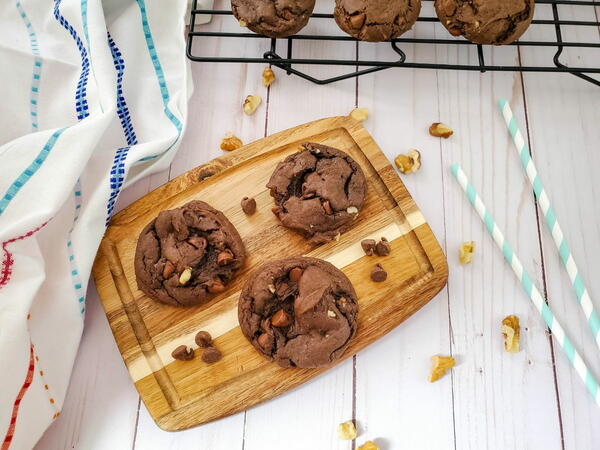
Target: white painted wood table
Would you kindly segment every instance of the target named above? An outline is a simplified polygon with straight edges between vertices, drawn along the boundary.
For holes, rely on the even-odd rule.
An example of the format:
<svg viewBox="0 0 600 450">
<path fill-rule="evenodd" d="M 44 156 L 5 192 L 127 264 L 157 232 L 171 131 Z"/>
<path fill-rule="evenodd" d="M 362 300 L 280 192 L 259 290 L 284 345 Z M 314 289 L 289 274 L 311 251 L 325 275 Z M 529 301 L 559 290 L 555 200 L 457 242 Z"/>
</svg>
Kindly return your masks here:
<svg viewBox="0 0 600 450">
<path fill-rule="evenodd" d="M 128 377 L 92 284 L 88 289 L 86 328 L 62 414 L 41 440 L 36 449 L 224 449 L 352 449 L 371 438 L 383 449 L 600 449 L 600 412 L 552 339 L 448 171 L 450 162 L 461 162 L 549 302 L 596 374 L 600 374 L 600 360 L 551 238 L 540 218 L 532 193 L 495 104 L 498 98 L 508 97 L 524 132 L 595 304 L 600 309 L 600 189 L 597 182 L 600 165 L 600 89 L 567 74 L 474 73 L 431 70 L 391 69 L 321 87 L 276 70 L 277 80 L 267 91 L 261 84 L 262 65 L 196 63 L 191 66 L 196 89 L 190 101 L 188 130 L 170 169 L 130 186 L 120 197 L 120 208 L 179 174 L 220 155 L 219 140 L 229 130 L 248 142 L 290 127 L 327 116 L 344 115 L 356 106 L 369 108 L 371 115 L 365 125 L 390 159 L 412 147 L 421 150 L 423 164 L 420 172 L 402 178 L 447 253 L 450 272 L 448 286 L 417 314 L 359 354 L 302 387 L 240 414 L 176 434 L 161 431 L 153 422 Z M 442 63 L 475 63 L 477 56 L 473 48 L 406 46 L 407 56 Z M 538 63 L 552 55 L 540 48 L 485 48 L 486 58 L 495 64 Z M 206 42 L 205 53 L 255 56 L 265 50 L 265 40 L 214 40 Z M 353 43 L 306 42 L 295 50 L 295 57 L 334 56 L 354 59 L 358 47 Z M 514 313 L 520 316 L 523 329 L 522 352 L 513 355 L 502 352 L 501 318 Z M 433 384 L 426 381 L 432 354 L 453 354 L 459 363 L 452 374 Z M 355 418 L 360 434 L 356 443 L 337 440 L 336 425 Z M 465 240 L 475 240 L 477 247 L 473 263 L 464 267 L 457 262 L 458 245 Z M 456 130 L 448 141 L 430 137 L 426 130 L 433 121 L 445 121 Z M 246 94 L 260 94 L 265 101 L 254 116 L 244 116 L 239 105 Z M 358 45 L 361 57 L 392 57 L 388 45 Z M 447 36 L 438 24 L 420 23 L 412 33 L 419 37 Z M 563 31 L 570 38 L 599 42 L 600 32 L 595 26 L 576 31 Z M 600 54 L 593 51 L 568 55 L 574 62 L 599 66 Z M 305 31 L 337 32 L 329 21 L 313 20 Z M 335 75 L 344 69 L 318 66 L 309 70 L 319 77 Z M 552 38 L 553 29 L 530 29 L 530 39 Z M 563 8 L 563 18 L 576 17 L 580 9 Z M 209 26 L 214 28 L 238 26 L 218 19 Z M 544 18 L 550 11 L 539 7 L 535 17 Z M 331 9 L 331 2 L 318 2 L 320 11 Z"/>
</svg>

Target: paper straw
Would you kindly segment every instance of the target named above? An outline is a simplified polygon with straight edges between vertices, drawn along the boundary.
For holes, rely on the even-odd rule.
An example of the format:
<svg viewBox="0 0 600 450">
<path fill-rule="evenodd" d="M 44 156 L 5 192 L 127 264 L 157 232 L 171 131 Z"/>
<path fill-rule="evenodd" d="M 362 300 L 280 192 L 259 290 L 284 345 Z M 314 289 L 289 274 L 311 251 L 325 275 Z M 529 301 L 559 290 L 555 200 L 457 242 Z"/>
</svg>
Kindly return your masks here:
<svg viewBox="0 0 600 450">
<path fill-rule="evenodd" d="M 505 259 L 519 280 L 523 288 L 538 311 L 577 373 L 598 405 L 600 406 L 600 394 L 598 382 L 590 371 L 582 358 L 566 335 L 562 327 L 546 303 L 530 277 L 523 267 L 519 259 L 497 225 L 490 211 L 486 208 L 478 194 L 459 164 L 452 164 L 451 169 L 452 173 L 465 192 L 470 202 L 484 223 L 487 230 L 503 253 Z"/>
<path fill-rule="evenodd" d="M 500 99 L 498 104 L 521 160 L 524 169 L 533 188 L 534 193 L 545 219 L 546 224 L 552 235 L 555 245 L 558 250 L 563 264 L 568 274 L 575 293 L 597 346 L 600 348 L 600 319 L 595 310 L 592 302 L 563 233 L 549 200 L 527 146 L 517 124 L 507 99 Z"/>
</svg>

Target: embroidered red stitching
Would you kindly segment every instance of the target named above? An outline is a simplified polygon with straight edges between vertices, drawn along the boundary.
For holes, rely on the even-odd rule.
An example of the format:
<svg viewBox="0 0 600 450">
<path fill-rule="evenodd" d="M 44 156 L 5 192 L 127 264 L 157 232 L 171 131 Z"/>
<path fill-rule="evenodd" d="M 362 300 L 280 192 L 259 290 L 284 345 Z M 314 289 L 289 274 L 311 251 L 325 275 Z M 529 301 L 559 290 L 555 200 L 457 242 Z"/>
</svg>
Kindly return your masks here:
<svg viewBox="0 0 600 450">
<path fill-rule="evenodd" d="M 30 342 L 30 351 L 29 366 L 25 380 L 14 402 L 10 423 L 2 444 L 1 450 L 8 450 L 10 446 L 14 433 L 20 404 L 23 398 L 31 384 L 33 379 L 35 363 L 34 358 L 34 351 L 33 346 Z"/>
<path fill-rule="evenodd" d="M 7 246 L 10 244 L 20 240 L 26 239 L 34 234 L 46 225 L 50 221 L 47 221 L 38 227 L 28 232 L 23 235 L 7 240 L 2 243 L 2 249 L 4 253 L 4 257 L 1 265 L 0 272 L 0 288 L 7 284 L 10 279 L 12 272 L 12 267 L 14 263 L 14 260 L 11 253 L 8 251 Z"/>
</svg>

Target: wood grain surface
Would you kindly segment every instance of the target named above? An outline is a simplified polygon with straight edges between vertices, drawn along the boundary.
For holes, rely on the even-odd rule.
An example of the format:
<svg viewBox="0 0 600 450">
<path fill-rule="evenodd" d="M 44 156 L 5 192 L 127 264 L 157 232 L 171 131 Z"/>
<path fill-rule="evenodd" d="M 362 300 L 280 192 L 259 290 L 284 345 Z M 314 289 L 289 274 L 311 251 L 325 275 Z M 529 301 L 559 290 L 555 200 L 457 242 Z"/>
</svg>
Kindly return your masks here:
<svg viewBox="0 0 600 450">
<path fill-rule="evenodd" d="M 319 120 L 269 136 L 187 172 L 143 197 L 114 217 L 102 241 L 93 270 L 95 282 L 112 330 L 130 374 L 148 410 L 161 428 L 168 430 L 183 429 L 235 413 L 291 389 L 321 373 L 327 369 L 283 369 L 260 356 L 242 335 L 237 318 L 237 303 L 242 285 L 252 270 L 267 261 L 297 255 L 319 257 L 332 263 L 348 276 L 357 291 L 360 309 L 357 334 L 340 360 L 347 358 L 388 332 L 428 302 L 447 282 L 447 265 L 440 247 L 422 215 L 388 161 L 361 124 L 347 116 Z M 137 289 L 133 264 L 138 234 L 161 210 L 177 208 L 193 199 L 200 199 L 223 211 L 240 232 L 248 254 L 246 265 L 227 290 L 204 305 L 190 308 L 179 308 L 155 302 Z M 281 226 L 270 210 L 273 204 L 266 184 L 277 163 L 300 148 L 300 142 L 317 142 L 341 149 L 350 154 L 364 171 L 368 186 L 365 202 L 351 229 L 337 240 L 318 247 L 311 246 L 299 235 Z M 172 349 L 183 344 L 195 348 L 194 337 L 198 330 L 209 331 L 224 357 L 216 364 L 205 364 L 197 357 L 190 362 L 175 361 L 171 356 Z M 367 257 L 359 244 L 362 239 L 384 237 L 389 240 L 393 251 L 386 257 Z M 369 276 L 375 262 L 380 262 L 388 272 L 388 279 L 382 283 L 374 283 Z M 255 197 L 258 206 L 255 214 L 247 217 L 241 210 L 240 201 L 243 196 Z"/>
</svg>

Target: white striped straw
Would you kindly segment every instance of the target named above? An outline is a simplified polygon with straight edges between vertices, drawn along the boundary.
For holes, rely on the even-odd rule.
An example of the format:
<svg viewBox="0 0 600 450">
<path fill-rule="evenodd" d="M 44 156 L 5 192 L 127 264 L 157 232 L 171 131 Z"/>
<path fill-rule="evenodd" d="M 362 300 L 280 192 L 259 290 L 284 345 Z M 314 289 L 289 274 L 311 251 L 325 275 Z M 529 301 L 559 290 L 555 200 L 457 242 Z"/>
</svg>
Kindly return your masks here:
<svg viewBox="0 0 600 450">
<path fill-rule="evenodd" d="M 451 169 L 452 173 L 465 192 L 470 202 L 484 223 L 487 230 L 503 253 L 504 257 L 521 283 L 522 287 L 540 314 L 577 373 L 598 405 L 600 406 L 600 392 L 598 383 L 580 355 L 577 351 L 541 295 L 510 245 L 497 225 L 490 211 L 486 208 L 478 194 L 459 164 L 452 164 Z"/>
<path fill-rule="evenodd" d="M 535 196 L 544 216 L 546 224 L 551 233 L 563 264 L 568 274 L 575 293 L 597 346 L 600 348 L 600 319 L 595 310 L 587 289 L 584 283 L 550 202 L 524 139 L 518 127 L 514 116 L 507 100 L 501 99 L 498 104 L 521 160 L 524 169 L 533 188 Z"/>
</svg>

